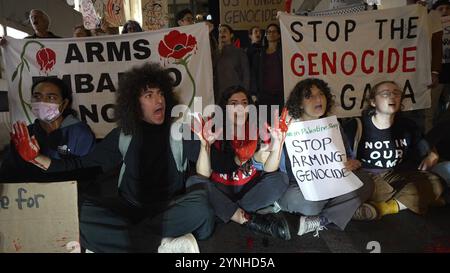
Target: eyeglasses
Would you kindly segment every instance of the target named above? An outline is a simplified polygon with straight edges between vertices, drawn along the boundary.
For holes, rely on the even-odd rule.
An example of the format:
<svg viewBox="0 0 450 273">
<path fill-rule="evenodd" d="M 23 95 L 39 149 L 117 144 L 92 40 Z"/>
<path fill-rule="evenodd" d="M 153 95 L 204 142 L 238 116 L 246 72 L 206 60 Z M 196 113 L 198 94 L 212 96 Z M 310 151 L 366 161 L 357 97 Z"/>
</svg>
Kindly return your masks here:
<svg viewBox="0 0 450 273">
<path fill-rule="evenodd" d="M 379 92 L 375 95 L 378 95 L 384 98 L 395 97 L 401 97 L 403 93 L 399 90 L 392 90 L 394 91 L 387 90 L 383 90 Z"/>
</svg>

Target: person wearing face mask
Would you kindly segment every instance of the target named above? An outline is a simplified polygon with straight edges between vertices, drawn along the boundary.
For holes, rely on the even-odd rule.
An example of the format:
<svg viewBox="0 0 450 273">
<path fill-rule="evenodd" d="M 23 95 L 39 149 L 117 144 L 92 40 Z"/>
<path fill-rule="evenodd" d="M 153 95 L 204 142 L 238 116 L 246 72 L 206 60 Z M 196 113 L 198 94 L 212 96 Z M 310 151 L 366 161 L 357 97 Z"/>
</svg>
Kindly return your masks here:
<svg viewBox="0 0 450 273">
<path fill-rule="evenodd" d="M 41 148 L 41 153 L 53 159 L 61 159 L 78 157 L 83 156 L 93 149 L 95 142 L 95 137 L 89 126 L 76 118 L 76 113 L 71 107 L 72 99 L 72 95 L 70 90 L 62 80 L 54 77 L 46 77 L 34 83 L 31 89 L 31 110 L 37 119 L 27 127 L 29 135 L 35 139 Z M 61 181 L 70 178 L 70 172 L 50 174 L 46 173 L 39 168 L 24 161 L 15 149 L 14 145 L 10 145 L 10 149 L 6 154 L 3 162 L 0 168 L 0 181 L 4 182 L 13 181 L 25 182 L 32 181 Z M 17 122 L 14 126 L 18 126 Z"/>
</svg>

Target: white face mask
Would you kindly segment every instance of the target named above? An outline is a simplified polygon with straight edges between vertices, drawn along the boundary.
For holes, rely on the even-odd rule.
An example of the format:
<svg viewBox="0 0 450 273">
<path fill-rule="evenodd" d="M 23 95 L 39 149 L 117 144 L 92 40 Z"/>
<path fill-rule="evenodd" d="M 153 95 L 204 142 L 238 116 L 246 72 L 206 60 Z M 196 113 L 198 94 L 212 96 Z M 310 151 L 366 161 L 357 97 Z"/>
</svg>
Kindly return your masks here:
<svg viewBox="0 0 450 273">
<path fill-rule="evenodd" d="M 59 110 L 59 104 L 42 102 L 32 102 L 31 104 L 32 112 L 38 119 L 48 123 L 50 123 L 56 119 L 62 114 Z"/>
</svg>

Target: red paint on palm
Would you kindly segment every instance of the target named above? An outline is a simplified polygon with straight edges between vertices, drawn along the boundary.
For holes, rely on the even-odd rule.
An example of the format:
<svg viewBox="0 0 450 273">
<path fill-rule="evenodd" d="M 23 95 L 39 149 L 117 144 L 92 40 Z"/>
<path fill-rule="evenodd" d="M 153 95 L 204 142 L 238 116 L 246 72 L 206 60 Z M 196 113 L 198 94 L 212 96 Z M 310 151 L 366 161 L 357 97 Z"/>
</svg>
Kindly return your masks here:
<svg viewBox="0 0 450 273">
<path fill-rule="evenodd" d="M 24 160 L 28 162 L 34 160 L 39 154 L 39 146 L 35 138 L 30 138 L 27 127 L 23 122 L 18 124 L 19 127 L 16 133 L 12 135 L 12 141 L 14 144 L 17 151 L 22 158 Z"/>
</svg>

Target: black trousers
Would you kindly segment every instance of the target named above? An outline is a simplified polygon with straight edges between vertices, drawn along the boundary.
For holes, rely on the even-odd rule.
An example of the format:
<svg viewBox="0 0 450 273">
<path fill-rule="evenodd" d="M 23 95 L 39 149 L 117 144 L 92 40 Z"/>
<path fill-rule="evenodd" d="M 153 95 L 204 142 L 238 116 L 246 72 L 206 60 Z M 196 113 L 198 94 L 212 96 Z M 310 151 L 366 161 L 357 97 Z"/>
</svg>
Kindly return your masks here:
<svg viewBox="0 0 450 273">
<path fill-rule="evenodd" d="M 142 210 L 135 208 L 132 209 L 123 202 L 118 201 L 113 204 L 108 206 L 97 204 L 91 201 L 85 200 L 82 205 L 80 211 L 80 238 L 81 246 L 94 252 L 155 252 L 163 237 L 177 237 L 191 232 L 196 238 L 200 240 L 208 238 L 211 234 L 214 228 L 214 213 L 209 203 L 207 193 L 205 189 L 195 189 L 181 196 L 179 196 L 167 203 L 167 208 L 156 213 L 152 213 L 147 210 Z M 196 177 L 192 177 L 188 179 L 196 179 Z"/>
</svg>

